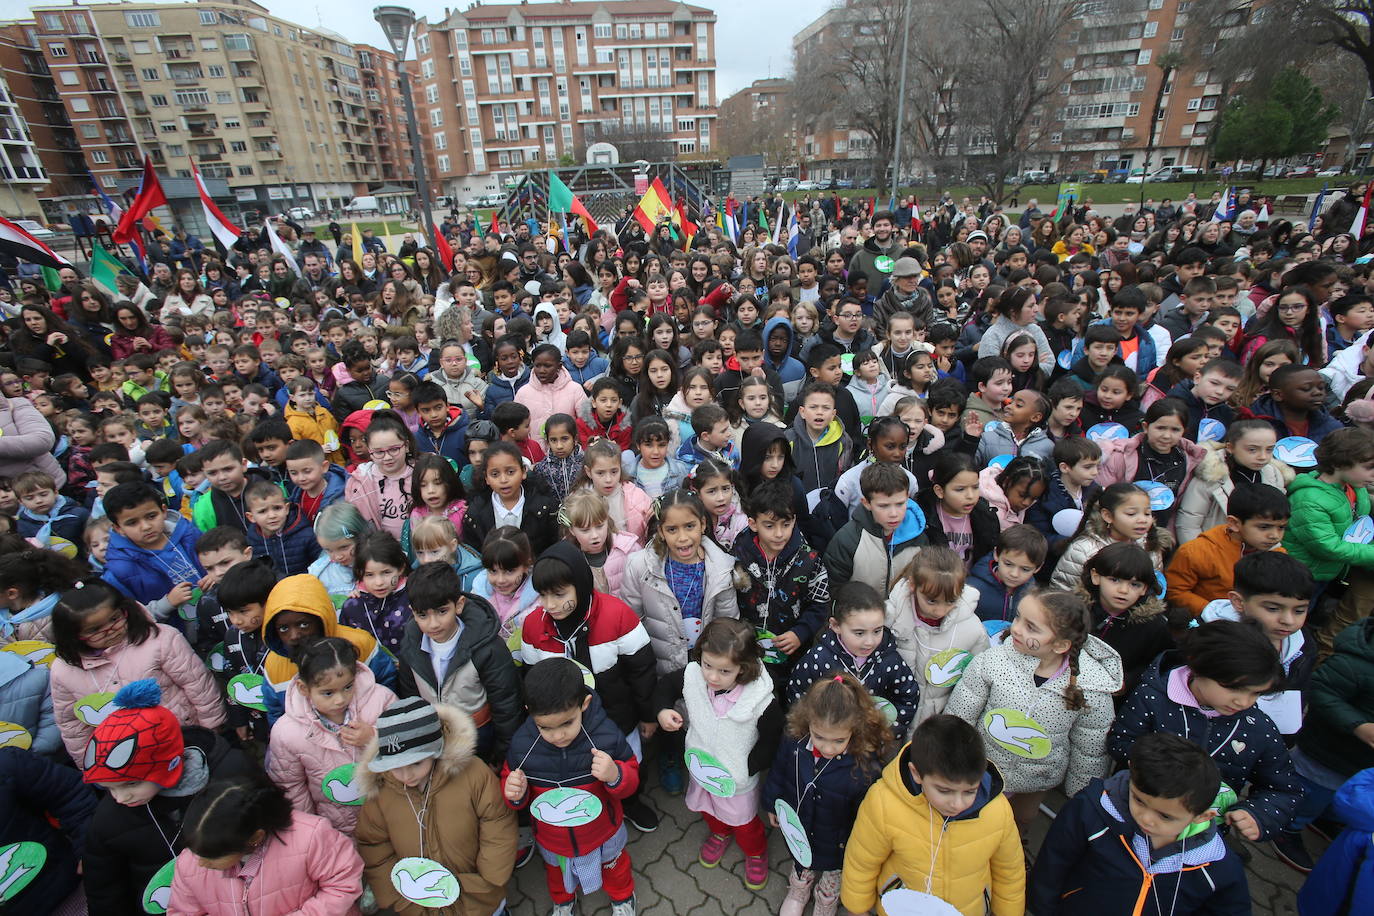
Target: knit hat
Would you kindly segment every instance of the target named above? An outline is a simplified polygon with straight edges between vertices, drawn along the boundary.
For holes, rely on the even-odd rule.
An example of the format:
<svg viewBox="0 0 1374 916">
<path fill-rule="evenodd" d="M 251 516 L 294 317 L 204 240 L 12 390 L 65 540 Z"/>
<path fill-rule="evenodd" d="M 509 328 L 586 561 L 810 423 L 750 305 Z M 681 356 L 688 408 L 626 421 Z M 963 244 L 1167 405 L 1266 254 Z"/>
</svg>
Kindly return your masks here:
<svg viewBox="0 0 1374 916">
<path fill-rule="evenodd" d="M 387 706 L 376 721 L 377 754 L 367 764 L 369 771 L 380 773 L 416 763 L 427 758 L 437 757 L 443 750 L 445 737 L 439 718 L 433 706 L 417 697 L 396 700 Z"/>
<path fill-rule="evenodd" d="M 161 689 L 154 679 L 142 679 L 126 685 L 115 695 L 113 703 L 118 708 L 97 725 L 85 751 L 82 764 L 85 783 L 120 783 L 148 781 L 170 789 L 181 780 L 185 744 L 180 724 L 172 712 L 160 705 Z"/>
</svg>

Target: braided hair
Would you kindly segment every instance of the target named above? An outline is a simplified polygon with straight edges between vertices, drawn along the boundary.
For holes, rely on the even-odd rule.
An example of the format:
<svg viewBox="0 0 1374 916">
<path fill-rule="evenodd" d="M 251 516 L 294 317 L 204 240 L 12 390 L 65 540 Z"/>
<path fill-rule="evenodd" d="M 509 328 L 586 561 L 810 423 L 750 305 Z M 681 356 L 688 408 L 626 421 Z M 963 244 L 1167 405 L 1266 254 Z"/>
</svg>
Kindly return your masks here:
<svg viewBox="0 0 1374 916">
<path fill-rule="evenodd" d="M 197 856 L 208 860 L 249 853 L 254 844 L 253 839 L 261 830 L 265 840 L 280 835 L 292 825 L 292 806 L 282 790 L 263 774 L 258 773 L 214 781 L 192 801 L 185 818 L 186 845 Z"/>
<path fill-rule="evenodd" d="M 1082 689 L 1076 684 L 1079 673 L 1079 655 L 1091 631 L 1091 615 L 1087 603 L 1078 595 L 1062 591 L 1045 591 L 1036 595 L 1043 608 L 1055 638 L 1068 640 L 1071 644 L 1067 654 L 1069 669 L 1069 681 L 1064 697 L 1066 710 L 1075 711 L 1085 708 L 1086 702 Z"/>
</svg>

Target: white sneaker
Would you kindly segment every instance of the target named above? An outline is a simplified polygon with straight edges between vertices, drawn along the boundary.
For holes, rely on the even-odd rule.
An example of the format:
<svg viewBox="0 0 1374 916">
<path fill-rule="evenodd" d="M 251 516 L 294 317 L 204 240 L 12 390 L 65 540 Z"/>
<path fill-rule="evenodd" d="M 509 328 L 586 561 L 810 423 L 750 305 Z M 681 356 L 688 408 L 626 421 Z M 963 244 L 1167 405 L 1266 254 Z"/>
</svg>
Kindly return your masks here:
<svg viewBox="0 0 1374 916">
<path fill-rule="evenodd" d="M 633 896 L 624 902 L 612 903 L 611 916 L 636 916 L 637 912 L 636 898 Z"/>
<path fill-rule="evenodd" d="M 575 916 L 575 901 L 571 901 L 566 903 L 555 903 L 550 913 L 550 916 Z"/>
</svg>

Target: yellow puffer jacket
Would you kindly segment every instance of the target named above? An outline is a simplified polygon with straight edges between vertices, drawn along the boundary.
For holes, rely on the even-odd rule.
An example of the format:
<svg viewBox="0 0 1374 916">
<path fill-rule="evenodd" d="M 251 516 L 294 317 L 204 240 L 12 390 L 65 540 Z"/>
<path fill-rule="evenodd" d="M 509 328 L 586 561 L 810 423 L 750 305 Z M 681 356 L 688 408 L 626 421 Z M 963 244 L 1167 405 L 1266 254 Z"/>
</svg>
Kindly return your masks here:
<svg viewBox="0 0 1374 916">
<path fill-rule="evenodd" d="M 1002 779 L 991 763 L 973 807 L 948 821 L 931 807 L 909 773 L 910 744 L 887 767 L 863 800 L 847 846 L 842 875 L 841 904 L 851 912 L 885 911 L 878 904 L 883 889 L 900 886 L 926 892 L 927 878 L 931 877 L 929 892 L 951 904 L 967 916 L 985 916 L 984 889 L 991 889 L 991 911 L 994 916 L 1023 916 L 1025 908 L 1025 867 L 1021 844 L 1009 803 L 1001 793 Z"/>
</svg>

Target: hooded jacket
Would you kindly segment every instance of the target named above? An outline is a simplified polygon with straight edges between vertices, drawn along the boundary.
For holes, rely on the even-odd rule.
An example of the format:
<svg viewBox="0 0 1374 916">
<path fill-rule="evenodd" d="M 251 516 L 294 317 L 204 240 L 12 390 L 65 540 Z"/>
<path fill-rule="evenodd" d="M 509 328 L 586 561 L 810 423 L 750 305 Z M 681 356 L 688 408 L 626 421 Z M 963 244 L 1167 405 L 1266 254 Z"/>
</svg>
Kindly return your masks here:
<svg viewBox="0 0 1374 916">
<path fill-rule="evenodd" d="M 851 518 L 830 540 L 824 555 L 824 562 L 830 581 L 838 585 L 853 580 L 869 584 L 883 594 L 887 594 L 896 578 L 901 575 L 921 547 L 928 543 L 927 518 L 915 500 L 907 499 L 905 514 L 890 538 L 886 538 L 869 510 L 860 505 Z"/>
<path fill-rule="evenodd" d="M 770 319 L 765 323 L 763 331 L 764 347 L 764 365 L 776 372 L 782 384 L 784 404 L 795 398 L 806 379 L 806 370 L 804 364 L 793 355 L 796 343 L 796 334 L 789 319 L 779 315 Z M 767 345 L 772 332 L 777 328 L 782 328 L 786 331 L 788 338 L 787 348 L 781 360 L 775 360 Z"/>
<path fill-rule="evenodd" d="M 467 395 L 470 393 L 480 397 L 484 396 L 487 388 L 487 382 L 465 363 L 461 368 L 461 374 L 455 378 L 448 375 L 444 368 L 428 373 L 425 380 L 435 382 L 443 388 L 450 405 L 459 407 L 465 411 L 474 407 Z"/>
<path fill-rule="evenodd" d="M 165 523 L 169 542 L 158 550 L 148 550 L 136 546 L 112 526 L 109 533 L 104 580 L 139 602 L 147 605 L 157 618 L 164 619 L 172 613 L 172 607 L 162 601 L 175 585 L 188 581 L 194 584 L 205 574 L 195 549 L 201 532 L 180 514 L 168 512 Z"/>
<path fill-rule="evenodd" d="M 1347 826 L 1322 856 L 1299 892 L 1297 899 L 1299 910 L 1304 916 L 1347 916 L 1361 911 L 1374 896 L 1374 770 L 1367 769 L 1355 775 L 1338 790 L 1332 803 L 1331 813 Z"/>
<path fill-rule="evenodd" d="M 1374 567 L 1374 544 L 1360 544 L 1344 540 L 1343 535 L 1356 518 L 1370 514 L 1371 500 L 1367 488 L 1354 491 L 1355 504 L 1353 509 L 1343 486 L 1321 482 L 1316 471 L 1297 475 L 1289 484 L 1288 491 L 1292 513 L 1282 544 L 1288 553 L 1308 567 L 1318 583 L 1331 582 L 1342 575 L 1348 566 Z"/>
<path fill-rule="evenodd" d="M 1070 540 L 1054 569 L 1050 584 L 1057 589 L 1073 591 L 1080 582 L 1084 566 L 1099 550 L 1113 542 L 1106 523 L 1097 512 L 1089 515 L 1082 530 Z M 1135 542 L 1149 553 L 1155 569 L 1162 573 L 1164 568 L 1164 555 L 1174 542 L 1168 533 L 1157 529 L 1152 529 L 1157 547 L 1151 547 L 1151 533 Z"/>
<path fill-rule="evenodd" d="M 975 559 L 970 566 L 967 582 L 976 592 L 975 614 L 979 620 L 992 622 L 1003 621 L 1009 624 L 1017 615 L 1017 608 L 1020 602 L 1035 586 L 1034 576 L 1018 588 L 1009 591 L 996 572 L 996 552 Z"/>
<path fill-rule="evenodd" d="M 913 726 L 944 711 L 949 696 L 962 673 L 962 665 L 989 646 L 987 631 L 974 611 L 981 595 L 978 590 L 966 584 L 954 606 L 936 629 L 916 617 L 916 604 L 909 576 L 902 576 L 888 595 L 885 610 L 885 623 L 902 659 L 912 670 L 919 685 L 919 702 Z M 955 652 L 938 662 L 936 657 L 951 650 Z"/>
<path fill-rule="evenodd" d="M 1329 384 L 1331 395 L 1342 402 L 1350 388 L 1366 377 L 1361 370 L 1369 344 L 1374 339 L 1368 331 L 1349 346 L 1336 353 L 1325 366 L 1319 370 Z"/>
<path fill-rule="evenodd" d="M 444 730 L 444 746 L 436 760 L 429 785 L 430 813 L 424 821 L 423 838 L 417 827 L 415 813 L 424 802 L 424 792 L 406 788 L 387 772 L 373 773 L 365 766 L 378 754 L 376 738 L 364 752 L 358 768 L 360 785 L 366 798 L 358 817 L 355 838 L 364 863 L 366 880 L 376 895 L 378 905 L 402 916 L 423 916 L 432 912 L 448 916 L 486 916 L 498 909 L 505 897 L 516 859 L 517 831 L 515 814 L 503 801 L 501 786 L 492 770 L 475 757 L 477 730 L 465 713 L 440 705 L 435 708 Z M 392 869 L 400 859 L 420 855 L 421 851 L 453 872 L 462 891 L 452 907 L 427 910 L 402 898 L 390 879 Z"/>
<path fill-rule="evenodd" d="M 894 734 L 903 735 L 911 728 L 919 699 L 919 686 L 913 671 L 900 654 L 892 633 L 885 632 L 880 643 L 861 665 L 857 664 L 834 630 L 827 628 L 820 633 L 813 646 L 796 662 L 787 683 L 786 698 L 789 707 L 795 704 L 816 681 L 842 673 L 852 674 L 873 697 L 886 700 L 896 708 L 896 719 L 892 726 Z"/>
<path fill-rule="evenodd" d="M 680 605 L 666 579 L 664 558 L 652 543 L 631 556 L 624 570 L 624 600 L 643 622 L 651 641 L 659 676 L 685 667 L 691 645 L 683 631 Z M 733 557 L 723 551 L 707 536 L 702 542 L 705 560 L 701 621 L 703 627 L 717 617 L 739 618 L 739 611 L 733 576 L 734 566 Z"/>
<path fill-rule="evenodd" d="M 1103 452 L 1099 475 L 1096 481 L 1102 488 L 1119 482 L 1133 482 L 1141 478 L 1140 464 L 1140 451 L 1145 445 L 1145 434 L 1141 432 L 1127 439 L 1106 440 L 1099 443 Z M 1184 456 L 1184 477 L 1178 488 L 1180 494 L 1186 491 L 1197 466 L 1208 453 L 1206 448 L 1183 438 L 1178 445 Z"/>
<path fill-rule="evenodd" d="M 995 644 L 968 663 L 944 710 L 966 720 L 982 733 L 990 761 L 1006 770 L 1007 790 L 1013 792 L 1033 792 L 1054 788 L 1062 782 L 1069 793 L 1080 791 L 1092 779 L 1106 775 L 1110 763 L 1106 750 L 1106 736 L 1114 715 L 1112 695 L 1122 687 L 1122 666 L 1118 653 L 1096 637 L 1088 636 L 1079 654 L 1076 684 L 1083 692 L 1086 706 L 1078 710 L 1067 710 L 1064 697 L 1071 677 L 1067 668 L 1037 687 L 1033 676 L 1040 661 L 1017 650 L 1008 640 Z M 1012 747 L 1025 751 L 1027 744 L 1002 714 L 1013 710 L 1037 723 L 1050 744 L 1044 756 L 1032 758 L 1013 753 Z"/>
<path fill-rule="evenodd" d="M 805 419 L 799 413 L 784 434 L 790 444 L 794 461 L 806 492 L 824 488 L 833 488 L 840 477 L 853 463 L 854 448 L 851 440 L 838 419 L 833 419 L 818 439 L 813 439 Z"/>
<path fill-rule="evenodd" d="M 298 668 L 271 623 L 281 611 L 293 611 L 321 618 L 323 636 L 344 638 L 356 648 L 360 662 L 371 670 L 378 684 L 390 689 L 396 686 L 396 667 L 391 655 L 384 651 L 370 633 L 339 623 L 335 606 L 324 586 L 316 577 L 307 574 L 286 577 L 274 587 L 265 606 L 263 631 L 269 651 L 263 662 L 262 670 L 266 683 L 263 696 L 269 718 L 273 723 L 283 714 L 286 691 Z"/>
<path fill-rule="evenodd" d="M 789 632 L 795 633 L 804 648 L 827 624 L 830 598 L 829 577 L 818 553 L 811 548 L 795 526 L 788 542 L 772 561 L 766 558 L 753 531 L 745 528 L 734 540 L 732 553 L 736 559 L 736 571 L 745 573 L 749 587 L 737 590 L 742 617 L 760 630 L 779 635 Z"/>
<path fill-rule="evenodd" d="M 528 383 L 515 392 L 514 402 L 526 405 L 530 412 L 530 432 L 542 445 L 546 445 L 544 426 L 551 415 L 560 413 L 575 415 L 577 408 L 586 397 L 585 389 L 575 382 L 566 370 L 560 367 L 558 374 L 553 383 L 546 385 L 531 373 Z"/>
<path fill-rule="evenodd" d="M 1209 443 L 1203 446 L 1207 451 L 1192 473 L 1195 485 L 1183 489 L 1175 519 L 1175 528 L 1178 542 L 1184 546 L 1203 533 L 1225 522 L 1227 504 L 1235 488 L 1231 475 L 1225 448 L 1219 443 Z M 1259 482 L 1285 491 L 1295 474 L 1289 466 L 1276 460 L 1272 460 L 1259 471 Z"/>
<path fill-rule="evenodd" d="M 343 743 L 336 731 L 326 727 L 304 690 L 304 686 L 297 675 L 288 687 L 285 696 L 285 712 L 271 728 L 271 753 L 267 760 L 267 770 L 273 781 L 282 788 L 296 811 L 320 816 L 341 833 L 352 836 L 359 809 L 345 801 L 355 787 L 334 782 L 337 801 L 325 796 L 324 787 L 331 770 L 356 761 L 357 749 Z M 391 690 L 378 684 L 370 669 L 360 662 L 355 665 L 354 683 L 355 690 L 346 712 L 346 722 L 359 722 L 374 726 L 381 713 L 396 697 Z"/>
<path fill-rule="evenodd" d="M 316 512 L 318 517 L 318 512 L 344 498 L 346 486 L 350 476 L 343 466 L 336 464 L 328 464 L 325 474 L 325 488 L 321 495 Z M 299 507 L 304 494 L 301 488 L 292 483 L 289 493 L 289 500 Z M 306 519 L 307 523 L 311 520 Z"/>
<path fill-rule="evenodd" d="M 210 488 L 194 499 L 192 507 L 192 521 L 199 531 L 204 532 L 222 524 L 230 525 L 246 532 L 249 525 L 246 518 L 247 509 L 243 494 L 249 483 L 259 479 L 278 484 L 278 479 L 270 471 L 257 467 L 248 467 L 246 471 L 245 488 L 235 498 L 220 490 Z"/>
<path fill-rule="evenodd" d="M 657 492 L 651 493 L 645 481 L 639 477 L 641 462 L 640 456 L 630 449 L 622 450 L 621 456 L 622 472 L 625 479 L 632 482 L 652 499 L 681 487 L 691 470 L 689 466 L 676 457 L 676 448 L 670 445 L 670 450 L 665 457 L 666 477 L 657 485 Z M 579 472 L 582 452 L 580 448 L 576 453 Z M 566 480 L 569 488 L 576 473 Z"/>
<path fill-rule="evenodd" d="M 339 424 L 335 416 L 322 406 L 316 406 L 312 414 L 302 411 L 288 404 L 281 413 L 296 440 L 313 440 L 323 447 L 327 445 L 331 434 L 337 447 L 339 436 Z M 342 447 L 326 453 L 332 465 L 341 465 L 343 461 Z"/>
<path fill-rule="evenodd" d="M 1171 606 L 1186 608 L 1193 617 L 1198 617 L 1209 602 L 1225 598 L 1234 586 L 1235 566 L 1248 551 L 1241 542 L 1231 537 L 1223 523 L 1203 531 L 1191 540 L 1184 540 L 1166 568 L 1167 588 L 1167 600 Z"/>
<path fill-rule="evenodd" d="M 315 533 L 298 504 L 289 503 L 286 519 L 282 530 L 274 535 L 264 535 L 258 525 L 250 523 L 247 533 L 247 539 L 255 558 L 267 558 L 280 575 L 289 576 L 307 572 L 311 565 L 321 552 Z"/>
<path fill-rule="evenodd" d="M 0 721 L 18 726 L 28 732 L 31 740 L 30 750 L 34 754 L 56 758 L 62 747 L 62 736 L 57 726 L 51 698 L 48 667 L 41 663 L 35 663 L 17 653 L 0 651 Z M 9 834 L 0 833 L 9 842 Z"/>
<path fill-rule="evenodd" d="M 1144 326 L 1137 324 L 1133 330 L 1138 341 L 1136 366 L 1132 367 L 1142 379 L 1160 364 L 1160 357 L 1152 335 Z M 1084 342 L 1080 336 L 1075 342 L 1071 358 L 1075 363 L 1084 356 Z M 1095 324 L 1110 324 L 1112 320 L 1108 318 L 1091 322 Z M 1122 351 L 1119 344 L 1116 359 L 1122 359 Z"/>
<path fill-rule="evenodd" d="M 335 417 L 344 422 L 352 412 L 362 409 L 369 402 L 375 400 L 386 400 L 390 378 L 374 372 L 371 380 L 365 383 L 354 380 L 350 377 L 336 389 L 331 401 L 331 408 Z"/>
<path fill-rule="evenodd" d="M 471 717 L 476 726 L 492 723 L 495 739 L 488 760 L 500 760 L 523 714 L 519 679 L 510 651 L 501 637 L 498 617 L 489 603 L 476 595 L 464 593 L 457 644 L 447 666 L 442 684 L 437 683 L 432 658 L 425 650 L 425 638 L 414 620 L 408 621 L 396 654 L 399 662 L 397 689 L 400 696 L 417 696 L 434 705 L 453 707 Z"/>
<path fill-rule="evenodd" d="M 1081 582 L 1074 591 L 1090 609 L 1092 620 L 1091 633 L 1116 651 L 1121 658 L 1123 674 L 1123 688 L 1115 694 L 1119 702 L 1137 686 L 1144 671 L 1161 653 L 1175 647 L 1164 602 L 1154 594 L 1148 594 L 1134 605 L 1123 615 L 1112 618 Z"/>
<path fill-rule="evenodd" d="M 953 818 L 945 818 L 930 805 L 911 773 L 911 751 L 909 743 L 884 769 L 882 776 L 864 797 L 846 847 L 841 882 L 841 903 L 847 911 L 865 913 L 875 908 L 883 891 L 896 880 L 900 885 L 924 892 L 929 882 L 930 893 L 947 902 L 965 916 L 1012 916 L 1025 916 L 1025 859 L 1011 809 L 1003 794 L 1003 781 L 995 766 L 989 763 L 972 804 Z"/>
<path fill-rule="evenodd" d="M 429 426 L 422 422 L 415 433 L 415 438 L 418 452 L 437 454 L 455 463 L 460 469 L 469 463 L 466 438 L 469 417 L 462 407 L 449 406 L 447 424 L 438 434 L 434 433 Z"/>
<path fill-rule="evenodd" d="M 1027 335 L 1035 343 L 1037 354 L 1037 363 L 1041 372 L 1047 376 L 1054 371 L 1056 356 L 1042 328 L 1035 322 L 1023 326 L 1004 316 L 999 316 L 986 330 L 979 342 L 977 353 L 978 358 L 1000 356 L 1005 342 L 1019 335 Z"/>
<path fill-rule="evenodd" d="M 1279 439 L 1299 435 L 1290 429 L 1283 418 L 1278 405 L 1271 394 L 1265 394 L 1256 399 L 1251 406 L 1240 411 L 1240 419 L 1253 418 L 1267 421 L 1272 425 Z M 1318 410 L 1310 413 L 1305 437 L 1319 444 L 1327 434 L 1342 428 L 1342 424 L 1325 410 Z"/>
<path fill-rule="evenodd" d="M 1180 914 L 1208 913 L 1217 916 L 1247 916 L 1252 908 L 1243 862 L 1227 846 L 1213 825 L 1202 833 L 1156 849 L 1131 817 L 1129 806 L 1130 773 L 1122 771 L 1104 780 L 1095 779 L 1060 809 L 1037 856 L 1028 883 L 1027 909 L 1037 916 L 1133 916 L 1148 908 L 1148 900 L 1171 900 L 1169 912 Z"/>
<path fill-rule="evenodd" d="M 339 609 L 339 619 L 341 623 L 372 634 L 384 650 L 394 656 L 398 649 L 405 629 L 413 618 L 405 582 L 401 581 L 393 591 L 382 597 L 376 597 L 359 586 L 352 595 L 345 600 Z"/>
<path fill-rule="evenodd" d="M 623 451 L 629 449 L 632 430 L 632 425 L 627 412 L 622 407 L 609 424 L 601 422 L 595 415 L 591 397 L 584 397 L 579 401 L 574 416 L 577 423 L 579 443 L 584 449 L 593 437 L 610 438 Z"/>
<path fill-rule="evenodd" d="M 32 403 L 26 397 L 10 398 L 0 397 L 0 476 L 13 478 L 26 471 L 37 470 L 46 472 L 53 478 L 59 491 L 66 483 L 66 474 L 51 452 L 58 439 L 52 427 Z"/>
<path fill-rule="evenodd" d="M 1334 652 L 1314 671 L 1305 695 L 1308 705 L 1303 728 L 1298 737 L 1297 746 L 1313 760 L 1345 776 L 1374 766 L 1374 749 L 1354 735 L 1354 730 L 1361 725 L 1374 720 L 1374 619 L 1367 617 L 1341 631 L 1334 639 Z"/>
<path fill-rule="evenodd" d="M 607 373 L 609 369 L 609 362 L 606 357 L 599 355 L 594 349 L 585 365 L 579 368 L 572 362 L 571 357 L 565 354 L 562 359 L 564 367 L 575 383 L 584 388 L 590 382 Z"/>
<path fill-rule="evenodd" d="M 1196 705 L 1180 705 L 1168 695 L 1168 678 L 1184 662 L 1179 651 L 1164 652 L 1144 673 L 1138 686 L 1127 698 L 1111 728 L 1107 746 L 1112 758 L 1125 765 L 1133 742 L 1143 734 L 1162 731 L 1172 733 L 1198 744 L 1215 760 L 1223 780 L 1243 797 L 1232 810 L 1247 810 L 1259 825 L 1263 840 L 1287 826 L 1304 792 L 1280 734 L 1270 717 L 1255 706 L 1235 714 L 1209 717 Z"/>
<path fill-rule="evenodd" d="M 1236 417 L 1236 410 L 1228 404 L 1208 405 L 1194 394 L 1192 380 L 1186 379 L 1177 383 L 1167 392 L 1167 396 L 1183 401 L 1189 407 L 1189 421 L 1184 433 L 1184 439 L 1197 443 L 1200 423 L 1204 419 L 1214 419 L 1229 427 Z"/>
<path fill-rule="evenodd" d="M 1017 442 L 1009 424 L 1004 421 L 998 420 L 985 424 L 974 458 L 976 466 L 985 468 L 992 459 L 1001 455 L 1010 455 L 1014 457 L 1026 456 L 1038 458 L 1048 471 L 1053 462 L 1054 442 L 1043 427 L 1032 427 L 1021 442 Z"/>
<path fill-rule="evenodd" d="M 6 911 L 18 914 L 44 914 L 62 912 L 64 902 L 81 880 L 77 872 L 84 849 L 85 834 L 99 797 L 91 787 L 84 784 L 78 772 L 47 759 L 38 751 L 11 746 L 0 748 L 0 836 L 5 844 L 25 842 L 39 843 L 47 854 L 42 866 L 25 887 L 5 900 Z M 21 874 L 16 869 L 6 874 Z"/>
<path fill-rule="evenodd" d="M 1052 547 L 1069 539 L 1054 530 L 1053 518 L 1060 511 L 1066 509 L 1078 509 L 1089 504 L 1091 500 L 1101 488 L 1095 481 L 1082 488 L 1079 501 L 1075 502 L 1063 485 L 1061 471 L 1056 467 L 1049 470 L 1046 494 L 1025 512 L 1025 522 L 1032 525 L 1045 534 L 1048 544 Z"/>
<path fill-rule="evenodd" d="M 859 412 L 859 420 L 866 428 L 874 417 L 883 415 L 881 409 L 888 399 L 891 389 L 891 379 L 883 368 L 874 382 L 870 383 L 863 380 L 856 373 L 845 386 L 853 398 Z"/>
</svg>

